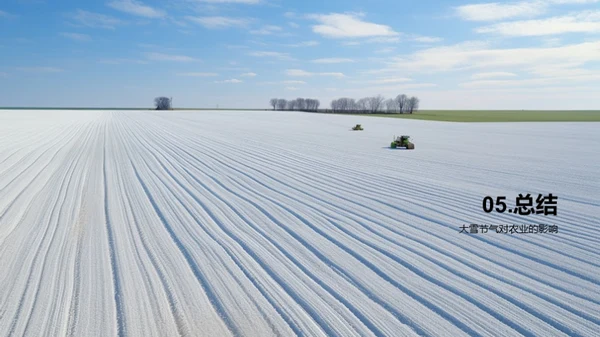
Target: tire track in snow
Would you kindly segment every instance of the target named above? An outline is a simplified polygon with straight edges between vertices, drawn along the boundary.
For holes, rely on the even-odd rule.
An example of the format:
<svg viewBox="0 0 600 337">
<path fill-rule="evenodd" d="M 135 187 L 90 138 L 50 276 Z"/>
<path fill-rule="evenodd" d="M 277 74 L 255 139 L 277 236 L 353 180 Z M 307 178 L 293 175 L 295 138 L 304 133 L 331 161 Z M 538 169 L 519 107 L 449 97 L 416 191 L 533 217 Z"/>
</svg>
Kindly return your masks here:
<svg viewBox="0 0 600 337">
<path fill-rule="evenodd" d="M 561 324 L 560 323 L 556 324 L 553 324 L 555 328 L 556 328 L 559 330 L 565 331 L 565 327 Z M 240 174 L 247 174 L 243 172 L 238 170 Z M 512 299 L 513 304 L 518 303 L 513 300 Z M 515 326 L 514 322 L 513 324 L 512 323 L 513 327 Z M 224 165 L 225 165 L 222 161 L 221 163 Z M 536 311 L 533 311 L 533 313 L 536 313 Z M 250 167 L 249 167 L 247 168 L 254 169 Z M 218 161 L 220 160 L 216 159 L 214 159 Z M 392 206 L 390 205 L 390 207 L 394 207 Z M 551 319 L 550 319 L 551 321 L 553 320 Z M 590 317 L 589 315 L 588 318 Z M 442 282 L 441 284 L 443 284 Z M 547 316 L 546 318 L 548 318 Z"/>
<path fill-rule="evenodd" d="M 174 232 L 164 217 L 164 216 L 148 189 L 146 185 L 140 176 L 136 167 L 132 161 L 132 166 L 139 184 L 141 185 L 156 214 L 185 259 L 189 267 L 192 271 L 200 284 L 205 291 L 211 303 L 219 315 L 224 321 L 234 336 L 240 336 L 240 331 L 232 323 L 225 310 L 223 305 L 210 286 L 207 280 L 198 268 L 193 258 Z"/>
<path fill-rule="evenodd" d="M 600 329 L 600 255 L 595 248 L 600 241 L 596 228 L 598 207 L 593 194 L 598 160 L 588 156 L 571 177 L 552 173 L 567 169 L 570 159 L 593 152 L 575 146 L 565 160 L 543 159 L 542 164 L 557 164 L 546 169 L 525 173 L 509 167 L 525 156 L 516 148 L 515 157 L 485 154 L 478 160 L 478 150 L 488 139 L 455 156 L 444 156 L 447 147 L 437 138 L 429 138 L 417 152 L 395 155 L 382 151 L 368 152 L 380 136 L 396 127 L 410 125 L 419 137 L 440 136 L 472 130 L 470 126 L 371 119 L 371 132 L 334 134 L 345 127 L 343 117 L 289 113 L 135 112 L 59 113 L 28 112 L 23 116 L 11 111 L 1 114 L 3 133 L 0 137 L 0 315 L 0 335 L 94 335 L 163 334 L 189 336 L 217 334 L 280 336 L 342 336 L 455 335 L 591 336 Z M 559 236 L 459 236 L 452 223 L 467 217 L 474 222 L 519 221 L 516 217 L 472 213 L 481 191 L 506 194 L 516 190 L 530 177 L 528 189 L 553 190 L 562 197 Z M 592 149 L 600 146 L 592 129 L 584 124 L 567 125 L 574 142 L 583 142 Z M 559 127 L 537 124 L 516 132 L 535 148 L 537 136 Z M 91 227 L 85 236 L 76 236 L 74 220 L 89 213 Z M 485 127 L 499 135 L 515 134 L 502 125 Z M 323 121 L 307 132 L 298 127 L 315 120 Z M 386 173 L 400 166 L 405 174 L 392 177 Z M 427 308 L 428 303 L 443 311 L 441 315 Z M 335 139 L 356 148 L 345 150 Z M 264 127 L 259 135 L 252 133 L 258 124 Z M 412 330 L 402 323 L 414 324 L 422 331 Z"/>
<path fill-rule="evenodd" d="M 60 217 L 60 211 L 63 207 L 66 199 L 66 193 L 61 193 L 67 190 L 74 172 L 74 168 L 81 155 L 81 153 L 71 161 L 61 180 L 59 195 L 55 200 L 51 210 L 46 228 L 32 261 L 29 275 L 26 282 L 25 287 L 20 299 L 13 319 L 8 331 L 8 336 L 12 336 L 15 332 L 17 325 L 18 319 L 21 314 L 27 293 L 30 288 L 36 265 L 46 238 L 50 231 L 52 220 L 56 212 L 57 216 L 56 225 L 52 231 L 51 237 L 46 249 L 46 253 L 42 255 L 41 270 L 39 278 L 33 299 L 33 306 L 28 315 L 25 325 L 23 335 L 26 335 L 29 325 L 32 312 L 35 308 L 35 304 L 39 296 L 39 292 L 41 288 L 41 282 L 46 266 L 45 262 L 48 257 L 48 252 L 54 241 L 57 230 L 58 230 Z M 61 194 L 63 194 L 61 205 L 58 209 L 56 208 L 61 198 Z"/>
<path fill-rule="evenodd" d="M 254 226 L 244 217 L 238 212 L 226 201 L 211 190 L 186 169 L 182 168 L 188 176 L 199 184 L 208 192 L 227 205 L 248 224 L 256 230 L 272 244 L 276 246 L 280 251 L 308 276 L 315 282 L 349 309 L 366 326 L 377 336 L 382 336 L 385 334 L 372 324 L 353 306 L 349 303 L 339 294 L 320 280 L 287 252 L 279 245 Z M 259 257 L 237 236 L 231 231 L 225 228 L 223 224 L 218 220 L 217 216 L 198 199 L 191 190 L 190 190 L 175 177 L 170 172 L 158 158 L 156 158 L 164 171 L 183 189 L 197 202 L 228 237 L 241 246 L 244 251 L 253 257 L 253 259 L 259 263 L 261 267 L 287 291 L 295 294 L 294 298 L 297 302 L 301 302 L 301 296 L 287 286 L 285 282 L 268 266 L 268 264 Z M 304 302 L 303 306 L 313 317 L 317 321 L 321 320 L 314 317 L 315 313 Z M 242 264 L 235 258 L 234 254 L 230 253 L 230 257 L 237 261 L 239 268 L 244 270 Z M 328 335 L 334 335 L 333 331 L 324 328 Z M 412 327 L 422 335 L 424 332 L 417 327 Z M 321 327 L 327 327 L 327 323 L 322 322 Z M 219 241 L 216 237 L 211 235 L 215 241 Z M 225 245 L 221 244 L 226 250 Z M 263 213 L 267 212 L 262 209 Z M 183 157 L 179 159 L 185 160 Z M 289 319 L 285 318 L 289 323 Z M 282 223 L 276 222 L 280 225 Z"/>
<path fill-rule="evenodd" d="M 121 285 L 119 277 L 119 269 L 116 254 L 114 238 L 114 232 L 111 224 L 109 207 L 107 171 L 107 157 L 106 153 L 109 125 L 110 125 L 108 120 L 105 125 L 104 143 L 103 152 L 103 181 L 104 203 L 104 212 L 106 228 L 106 232 L 108 237 L 109 252 L 114 294 L 114 299 L 116 312 L 117 334 L 120 337 L 126 336 L 126 324 L 123 309 L 123 295 L 121 289 Z"/>
</svg>

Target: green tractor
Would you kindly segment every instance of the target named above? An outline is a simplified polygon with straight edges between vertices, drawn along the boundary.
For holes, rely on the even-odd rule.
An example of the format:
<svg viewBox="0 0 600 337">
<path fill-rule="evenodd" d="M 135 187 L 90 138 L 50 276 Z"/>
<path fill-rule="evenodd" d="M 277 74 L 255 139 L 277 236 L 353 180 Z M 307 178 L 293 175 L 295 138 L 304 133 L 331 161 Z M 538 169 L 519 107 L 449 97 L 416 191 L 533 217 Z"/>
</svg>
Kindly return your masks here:
<svg viewBox="0 0 600 337">
<path fill-rule="evenodd" d="M 415 147 L 413 143 L 409 141 L 410 137 L 411 136 L 402 135 L 404 136 L 396 137 L 391 143 L 391 148 L 395 149 L 396 148 L 400 147 L 401 148 L 405 148 L 408 150 L 414 150 Z"/>
<path fill-rule="evenodd" d="M 355 124 L 357 125 L 353 127 L 352 130 L 356 131 L 360 131 L 364 130 L 361 125 L 362 124 Z"/>
</svg>

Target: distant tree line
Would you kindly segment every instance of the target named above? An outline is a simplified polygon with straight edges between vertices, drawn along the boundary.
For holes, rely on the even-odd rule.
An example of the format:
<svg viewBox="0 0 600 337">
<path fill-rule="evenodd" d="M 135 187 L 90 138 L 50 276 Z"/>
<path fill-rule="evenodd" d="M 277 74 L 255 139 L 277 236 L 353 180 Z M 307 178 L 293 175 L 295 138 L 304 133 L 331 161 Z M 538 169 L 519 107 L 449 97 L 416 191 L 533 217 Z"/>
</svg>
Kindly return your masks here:
<svg viewBox="0 0 600 337">
<path fill-rule="evenodd" d="M 298 98 L 294 100 L 290 100 L 273 98 L 270 101 L 270 106 L 272 106 L 273 110 L 285 110 L 308 111 L 314 112 L 318 111 L 320 105 L 320 101 L 316 99 L 302 98 Z"/>
<path fill-rule="evenodd" d="M 356 100 L 352 98 L 342 98 L 336 99 L 331 102 L 331 110 L 335 113 L 406 113 L 411 114 L 419 109 L 419 99 L 416 97 L 408 97 L 407 95 L 401 94 L 394 98 L 386 99 L 380 95 L 371 97 L 367 97 Z"/>
</svg>

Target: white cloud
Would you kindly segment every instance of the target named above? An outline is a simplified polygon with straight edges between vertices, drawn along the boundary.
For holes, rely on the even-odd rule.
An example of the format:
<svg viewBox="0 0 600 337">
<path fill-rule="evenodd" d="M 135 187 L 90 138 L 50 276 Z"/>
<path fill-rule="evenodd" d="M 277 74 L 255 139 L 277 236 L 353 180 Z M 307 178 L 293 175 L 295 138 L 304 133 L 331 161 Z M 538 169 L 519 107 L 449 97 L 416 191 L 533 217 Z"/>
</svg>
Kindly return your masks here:
<svg viewBox="0 0 600 337">
<path fill-rule="evenodd" d="M 59 33 L 59 35 L 72 40 L 79 41 L 90 41 L 91 39 L 91 37 L 89 35 L 76 33 L 68 33 L 62 32 L 64 33 Z"/>
<path fill-rule="evenodd" d="M 299 89 L 295 87 L 286 87 L 285 90 L 291 91 L 295 91 Z"/>
<path fill-rule="evenodd" d="M 195 77 L 211 77 L 218 76 L 218 74 L 216 73 L 198 72 L 188 72 L 186 73 L 178 73 L 178 76 Z"/>
<path fill-rule="evenodd" d="M 306 84 L 306 82 L 305 81 L 293 80 L 285 80 L 287 81 L 283 81 L 280 83 L 287 84 Z"/>
<path fill-rule="evenodd" d="M 123 21 L 112 17 L 101 14 L 86 11 L 82 10 L 77 10 L 76 12 L 69 15 L 70 19 L 74 21 L 76 26 L 83 26 L 92 28 L 115 29 L 116 26 L 123 24 Z"/>
<path fill-rule="evenodd" d="M 465 20 L 472 21 L 495 21 L 519 18 L 532 18 L 546 13 L 552 5 L 572 5 L 598 3 L 600 0 L 527 0 L 523 1 L 501 2 L 482 3 L 465 5 L 455 8 L 457 15 Z"/>
<path fill-rule="evenodd" d="M 143 64 L 147 64 L 150 62 L 143 60 L 128 59 L 122 58 L 117 58 L 113 59 L 103 59 L 99 61 L 98 62 L 102 64 L 106 64 L 117 65 L 126 63 Z"/>
<path fill-rule="evenodd" d="M 37 73 L 56 73 L 63 72 L 63 69 L 54 67 L 45 67 L 41 66 L 43 67 L 20 67 L 16 68 L 17 70 L 26 72 Z"/>
<path fill-rule="evenodd" d="M 278 26 L 272 25 L 267 25 L 265 26 L 264 26 L 259 29 L 254 30 L 250 30 L 250 33 L 256 35 L 271 35 L 278 32 L 282 31 L 282 28 Z"/>
<path fill-rule="evenodd" d="M 470 79 L 477 80 L 486 79 L 490 78 L 505 77 L 516 77 L 517 75 L 513 73 L 507 72 L 487 72 L 483 73 L 477 73 L 472 75 Z"/>
<path fill-rule="evenodd" d="M 600 11 L 586 11 L 557 17 L 552 17 L 543 19 L 535 20 L 518 21 L 506 22 L 478 28 L 475 32 L 482 33 L 492 33 L 507 36 L 538 36 L 555 35 L 567 33 L 596 33 L 600 32 Z"/>
<path fill-rule="evenodd" d="M 229 79 L 227 80 L 219 81 L 215 81 L 215 83 L 229 83 L 236 84 L 241 83 L 244 81 L 237 79 Z"/>
<path fill-rule="evenodd" d="M 219 16 L 203 17 L 196 17 L 186 16 L 186 19 L 210 29 L 221 29 L 231 27 L 246 27 L 252 20 L 244 18 L 236 18 Z"/>
<path fill-rule="evenodd" d="M 346 63 L 351 63 L 355 62 L 354 60 L 347 58 L 320 58 L 322 59 L 317 59 L 310 61 L 313 63 L 329 64 Z"/>
<path fill-rule="evenodd" d="M 442 41 L 443 39 L 438 37 L 420 36 L 418 36 L 411 39 L 414 41 L 424 43 L 434 43 Z"/>
<path fill-rule="evenodd" d="M 267 51 L 256 51 L 254 52 L 250 52 L 249 54 L 250 56 L 259 57 L 267 57 L 279 59 L 284 60 L 288 60 L 292 58 L 286 53 Z"/>
<path fill-rule="evenodd" d="M 294 44 L 288 44 L 284 46 L 293 47 L 305 47 L 316 46 L 320 44 L 318 41 L 310 40 L 312 41 L 307 41 L 301 42 Z"/>
<path fill-rule="evenodd" d="M 289 76 L 294 76 L 305 77 L 312 76 L 313 74 L 303 70 L 295 69 L 290 69 L 286 71 L 286 74 Z"/>
<path fill-rule="evenodd" d="M 304 70 L 296 69 L 289 69 L 285 72 L 287 76 L 296 77 L 302 77 L 321 76 L 342 77 L 346 77 L 343 73 L 337 72 L 326 72 L 316 73 L 308 72 Z"/>
<path fill-rule="evenodd" d="M 546 4 L 541 1 L 521 1 L 523 2 L 501 3 L 497 2 L 491 3 L 473 4 L 456 7 L 457 14 L 463 19 L 470 21 L 493 21 L 521 17 L 533 17 L 542 14 L 546 11 Z"/>
<path fill-rule="evenodd" d="M 398 34 L 391 27 L 384 25 L 366 22 L 357 17 L 358 15 L 334 13 L 330 14 L 312 15 L 308 16 L 321 24 L 313 26 L 313 32 L 328 38 L 356 38 L 379 37 L 384 37 L 397 36 Z"/>
<path fill-rule="evenodd" d="M 597 82 L 600 78 L 600 72 L 590 72 L 583 75 L 570 75 L 547 77 L 523 79 L 519 80 L 486 80 L 474 81 L 463 83 L 459 86 L 466 88 L 488 88 L 507 87 L 511 88 L 528 87 L 550 86 L 555 85 L 563 85 L 567 82 L 591 82 L 589 81 Z"/>
<path fill-rule="evenodd" d="M 116 0 L 108 3 L 107 5 L 113 9 L 134 15 L 149 18 L 158 18 L 166 16 L 165 12 L 161 10 L 158 10 L 146 5 L 141 2 L 133 0 Z"/>
<path fill-rule="evenodd" d="M 379 84 L 383 84 L 398 83 L 409 82 L 413 80 L 409 78 L 382 78 L 380 79 L 372 80 L 357 82 L 358 83 L 362 83 Z"/>
<path fill-rule="evenodd" d="M 477 42 L 467 42 L 455 45 L 424 49 L 409 56 L 396 58 L 391 64 L 389 69 L 429 72 L 440 72 L 447 71 L 484 68 L 492 71 L 496 68 L 502 68 L 511 67 L 516 68 L 537 67 L 546 67 L 554 65 L 563 65 L 578 66 L 600 59 L 600 41 L 554 47 L 536 48 L 537 47 L 502 49 L 491 49 L 487 43 Z"/>
<path fill-rule="evenodd" d="M 188 56 L 167 54 L 152 52 L 154 53 L 145 53 L 146 57 L 150 60 L 157 61 L 162 61 L 183 62 L 191 62 L 200 61 L 196 59 Z"/>
<path fill-rule="evenodd" d="M 247 72 L 249 73 L 244 73 L 239 76 L 243 77 L 253 77 L 257 76 L 257 74 L 252 72 Z"/>
<path fill-rule="evenodd" d="M 288 22 L 288 25 L 293 28 L 299 28 L 300 26 L 300 25 L 294 22 Z"/>
<path fill-rule="evenodd" d="M 587 4 L 600 2 L 600 0 L 544 0 L 547 2 L 553 4 Z"/>
<path fill-rule="evenodd" d="M 397 49 L 394 47 L 383 47 L 385 48 L 381 48 L 374 51 L 374 53 L 383 54 L 387 53 L 391 53 L 395 51 Z"/>
</svg>

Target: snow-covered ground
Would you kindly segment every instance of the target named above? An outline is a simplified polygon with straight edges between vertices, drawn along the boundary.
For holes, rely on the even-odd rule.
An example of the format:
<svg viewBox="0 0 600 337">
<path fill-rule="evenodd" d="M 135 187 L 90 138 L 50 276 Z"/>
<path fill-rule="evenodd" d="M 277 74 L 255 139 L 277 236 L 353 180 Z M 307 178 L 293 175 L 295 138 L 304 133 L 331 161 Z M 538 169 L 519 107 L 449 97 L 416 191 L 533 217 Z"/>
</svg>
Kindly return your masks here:
<svg viewBox="0 0 600 337">
<path fill-rule="evenodd" d="M 453 336 L 600 336 L 600 123 L 530 123 L 464 124 L 283 112 L 234 112 L 0 111 L 0 336 Z M 511 209 L 519 193 L 544 194 L 558 195 L 558 216 L 485 213 L 482 206 L 484 196 L 505 196 Z M 558 234 L 460 234 L 461 226 L 471 224 L 546 224 L 558 226 Z M 410 134 L 417 148 L 413 151 L 388 149 L 394 135 Z M 365 127 L 363 132 L 348 131 L 357 122 Z"/>
</svg>

